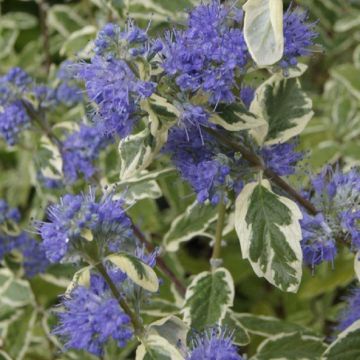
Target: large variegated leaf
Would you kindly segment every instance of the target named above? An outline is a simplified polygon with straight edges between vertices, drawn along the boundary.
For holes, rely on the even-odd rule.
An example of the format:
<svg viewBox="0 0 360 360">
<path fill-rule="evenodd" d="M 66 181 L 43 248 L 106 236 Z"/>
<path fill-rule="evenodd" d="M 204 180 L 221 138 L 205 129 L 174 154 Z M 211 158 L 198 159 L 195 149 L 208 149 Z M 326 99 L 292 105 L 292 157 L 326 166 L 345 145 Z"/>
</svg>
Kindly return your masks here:
<svg viewBox="0 0 360 360">
<path fill-rule="evenodd" d="M 249 0 L 244 4 L 243 8 L 245 12 L 244 25 L 244 35 L 247 46 L 252 57 L 255 62 L 259 67 L 263 67 L 271 65 L 277 62 L 282 58 L 284 49 L 283 20 L 283 0 Z"/>
<path fill-rule="evenodd" d="M 290 360 L 314 360 L 319 359 L 326 347 L 320 338 L 312 336 L 304 335 L 297 333 L 290 334 L 280 334 L 266 340 L 260 345 L 256 354 L 252 359 L 255 360 L 283 359 Z"/>
<path fill-rule="evenodd" d="M 258 127 L 264 125 L 264 119 L 259 119 L 254 115 L 248 111 L 242 106 L 240 104 L 236 104 L 224 105 L 220 104 L 217 108 L 215 113 L 210 117 L 210 122 L 220 126 L 229 131 L 238 131 L 250 129 Z"/>
<path fill-rule="evenodd" d="M 188 286 L 185 297 L 185 303 L 183 311 L 184 317 L 184 321 L 193 328 L 200 330 L 208 326 L 221 322 L 225 316 L 228 309 L 233 305 L 234 293 L 234 287 L 233 280 L 229 271 L 224 268 L 219 268 L 212 272 L 203 272 L 194 277 L 190 285 Z"/>
<path fill-rule="evenodd" d="M 217 208 L 207 204 L 200 204 L 196 201 L 187 208 L 185 212 L 179 216 L 173 221 L 169 230 L 165 235 L 163 242 L 165 249 L 170 252 L 174 252 L 178 250 L 181 243 L 185 242 L 196 236 L 204 233 L 209 226 L 217 218 Z"/>
<path fill-rule="evenodd" d="M 253 183 L 246 185 L 236 200 L 235 211 L 235 227 L 240 243 L 243 258 L 249 260 L 256 274 L 260 277 L 264 277 L 271 283 L 284 291 L 296 292 L 299 286 L 302 274 L 302 252 L 300 244 L 302 235 L 299 221 L 302 217 L 301 211 L 295 203 L 289 199 L 272 193 L 270 182 L 262 179 L 261 183 Z"/>
<path fill-rule="evenodd" d="M 185 360 L 185 359 L 180 352 L 175 346 L 170 344 L 166 339 L 158 335 L 152 334 L 145 338 L 145 339 L 141 345 L 137 348 L 136 355 L 136 360 Z"/>
<path fill-rule="evenodd" d="M 157 292 L 159 287 L 159 282 L 156 274 L 152 268 L 136 257 L 129 254 L 123 253 L 119 253 L 117 254 L 109 255 L 106 259 L 112 263 L 128 276 L 134 283 L 147 290 L 151 292 Z"/>
<path fill-rule="evenodd" d="M 308 335 L 314 335 L 314 332 L 306 328 L 296 324 L 291 323 L 272 317 L 267 316 L 255 315 L 248 313 L 233 313 L 233 317 L 250 333 L 264 337 L 269 337 L 277 335 L 281 333 L 292 333 L 297 332 Z"/>
<path fill-rule="evenodd" d="M 258 143 L 270 145 L 285 142 L 301 133 L 313 116 L 312 105 L 312 101 L 301 88 L 300 82 L 297 77 L 307 68 L 301 65 L 299 70 L 289 74 L 286 78 L 280 73 L 276 73 L 271 77 L 256 90 L 255 97 L 250 106 L 250 112 L 254 114 L 259 119 L 263 119 L 266 124 L 257 128 L 251 130 L 251 133 Z"/>
<path fill-rule="evenodd" d="M 321 359 L 324 360 L 349 360 L 360 359 L 360 320 L 358 320 L 348 328 L 338 335 L 336 339 L 328 348 L 323 355 Z"/>
</svg>

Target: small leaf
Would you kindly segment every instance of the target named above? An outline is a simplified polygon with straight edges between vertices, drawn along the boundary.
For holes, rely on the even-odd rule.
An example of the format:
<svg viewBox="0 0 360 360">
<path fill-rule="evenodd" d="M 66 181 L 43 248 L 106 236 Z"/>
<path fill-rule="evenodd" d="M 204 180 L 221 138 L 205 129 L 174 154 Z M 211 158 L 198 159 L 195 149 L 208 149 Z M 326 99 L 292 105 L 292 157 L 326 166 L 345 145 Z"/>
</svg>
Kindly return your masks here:
<svg viewBox="0 0 360 360">
<path fill-rule="evenodd" d="M 360 358 L 360 320 L 358 320 L 337 336 L 337 339 L 332 343 L 324 353 L 321 359 L 324 360 L 354 360 Z"/>
<path fill-rule="evenodd" d="M 244 346 L 250 343 L 250 339 L 249 335 L 247 331 L 231 310 L 228 310 L 222 322 L 222 325 L 234 332 L 233 333 L 233 343 L 240 346 Z"/>
<path fill-rule="evenodd" d="M 223 320 L 228 309 L 233 305 L 234 295 L 234 287 L 233 280 L 229 271 L 224 268 L 219 268 L 212 272 L 203 272 L 194 277 L 190 285 L 188 286 L 185 297 L 185 303 L 183 311 L 185 322 L 197 330 L 201 330 L 207 326 L 211 326 Z"/>
<path fill-rule="evenodd" d="M 208 204 L 200 204 L 196 201 L 188 207 L 184 213 L 180 215 L 173 221 L 169 230 L 164 237 L 163 244 L 166 250 L 170 252 L 176 252 L 179 248 L 180 244 L 187 241 L 200 234 L 204 234 L 209 226 L 217 218 L 217 208 Z"/>
<path fill-rule="evenodd" d="M 352 64 L 343 64 L 336 67 L 332 68 L 331 73 L 332 76 L 343 84 L 354 97 L 360 100 L 360 73 L 358 69 Z"/>
<path fill-rule="evenodd" d="M 243 8 L 245 12 L 244 25 L 244 37 L 250 53 L 253 59 L 259 67 L 263 67 L 271 65 L 277 62 L 282 58 L 284 49 L 283 20 L 283 4 L 282 0 L 249 0 L 244 4 Z"/>
<path fill-rule="evenodd" d="M 152 268 L 139 259 L 131 255 L 123 253 L 109 255 L 106 259 L 110 261 L 117 267 L 127 275 L 134 283 L 147 290 L 151 292 L 157 292 L 159 287 L 159 282 L 156 274 Z"/>
<path fill-rule="evenodd" d="M 68 286 L 65 292 L 65 294 L 70 294 L 78 285 L 82 286 L 89 287 L 90 283 L 90 279 L 92 266 L 86 266 L 75 273 L 72 280 Z"/>
<path fill-rule="evenodd" d="M 261 184 L 253 183 L 246 185 L 236 200 L 235 209 L 235 227 L 240 243 L 243 258 L 249 260 L 257 276 L 264 277 L 271 283 L 284 291 L 296 292 L 299 286 L 302 274 L 302 252 L 300 244 L 302 235 L 299 221 L 302 217 L 301 211 L 295 203 L 287 198 L 279 196 L 272 192 L 270 183 L 266 180 L 262 180 Z"/>
<path fill-rule="evenodd" d="M 256 360 L 281 359 L 292 360 L 313 360 L 320 359 L 320 357 L 326 347 L 325 346 L 321 339 L 313 336 L 304 335 L 299 333 L 293 333 L 291 334 L 280 334 L 270 338 L 261 343 L 253 359 Z"/>
</svg>

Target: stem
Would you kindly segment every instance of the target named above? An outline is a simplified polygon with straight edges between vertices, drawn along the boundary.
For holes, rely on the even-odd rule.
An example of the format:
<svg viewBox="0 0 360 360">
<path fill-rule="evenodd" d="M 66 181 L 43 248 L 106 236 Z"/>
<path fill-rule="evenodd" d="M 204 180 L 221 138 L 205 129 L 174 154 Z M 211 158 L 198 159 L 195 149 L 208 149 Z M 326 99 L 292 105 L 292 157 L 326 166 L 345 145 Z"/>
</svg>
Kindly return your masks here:
<svg viewBox="0 0 360 360">
<path fill-rule="evenodd" d="M 111 291 L 114 296 L 123 310 L 130 318 L 132 323 L 135 330 L 135 333 L 140 337 L 143 335 L 145 330 L 141 321 L 137 316 L 131 309 L 125 300 L 121 295 L 116 286 L 113 282 L 111 278 L 108 274 L 106 269 L 102 263 L 97 263 L 95 266 L 99 272 L 103 277 L 110 288 Z"/>
<path fill-rule="evenodd" d="M 226 206 L 224 201 L 224 197 L 222 194 L 220 201 L 218 205 L 218 216 L 216 228 L 215 238 L 215 242 L 212 255 L 211 260 L 217 260 L 221 259 L 221 250 L 222 234 L 225 221 Z"/>
<path fill-rule="evenodd" d="M 266 167 L 262 159 L 241 144 L 228 139 L 223 135 L 212 129 L 205 127 L 202 128 L 226 146 L 231 149 L 241 153 L 245 160 L 246 160 L 263 171 L 264 175 L 290 195 L 294 199 L 301 205 L 312 215 L 316 215 L 318 211 L 314 205 L 310 201 L 306 199 L 271 169 L 267 168 Z"/>
<path fill-rule="evenodd" d="M 40 25 L 43 39 L 43 43 L 45 55 L 45 66 L 46 74 L 49 74 L 49 72 L 51 65 L 52 61 L 50 52 L 49 35 L 48 27 L 47 22 L 47 5 L 45 1 L 46 0 L 38 0 L 39 14 Z"/>
<path fill-rule="evenodd" d="M 186 292 L 186 288 L 183 284 L 177 277 L 173 271 L 169 268 L 164 260 L 159 256 L 157 259 L 157 264 L 161 270 L 174 284 L 180 295 L 184 297 Z M 135 236 L 145 245 L 146 249 L 150 252 L 154 251 L 154 246 L 150 243 L 149 242 L 144 235 L 140 230 L 135 224 L 132 224 L 132 226 Z"/>
</svg>

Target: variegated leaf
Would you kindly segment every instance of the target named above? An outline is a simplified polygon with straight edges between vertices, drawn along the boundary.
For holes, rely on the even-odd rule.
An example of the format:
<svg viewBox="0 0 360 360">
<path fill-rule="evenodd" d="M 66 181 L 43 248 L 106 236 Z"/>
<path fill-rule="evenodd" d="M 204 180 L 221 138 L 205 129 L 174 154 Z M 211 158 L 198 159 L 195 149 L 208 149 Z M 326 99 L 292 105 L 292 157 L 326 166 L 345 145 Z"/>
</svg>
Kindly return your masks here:
<svg viewBox="0 0 360 360">
<path fill-rule="evenodd" d="M 233 305 L 234 295 L 234 284 L 230 272 L 224 268 L 219 268 L 212 272 L 203 272 L 194 277 L 190 285 L 188 286 L 185 297 L 185 303 L 183 311 L 184 317 L 184 321 L 193 328 L 200 330 L 208 326 L 211 326 L 222 321 L 224 318 L 228 309 Z"/>
<path fill-rule="evenodd" d="M 245 12 L 244 25 L 244 37 L 250 53 L 254 61 L 259 67 L 263 67 L 271 65 L 277 62 L 282 58 L 284 49 L 283 20 L 283 0 L 249 0 L 244 4 L 243 8 Z"/>
<path fill-rule="evenodd" d="M 264 277 L 271 283 L 284 291 L 296 292 L 299 286 L 302 274 L 302 252 L 300 244 L 302 236 L 299 221 L 302 217 L 301 211 L 295 203 L 289 199 L 272 193 L 270 182 L 262 179 L 261 183 L 251 183 L 246 185 L 236 200 L 235 211 L 235 227 L 240 243 L 243 258 L 249 260 L 256 274 L 260 277 Z"/>
</svg>

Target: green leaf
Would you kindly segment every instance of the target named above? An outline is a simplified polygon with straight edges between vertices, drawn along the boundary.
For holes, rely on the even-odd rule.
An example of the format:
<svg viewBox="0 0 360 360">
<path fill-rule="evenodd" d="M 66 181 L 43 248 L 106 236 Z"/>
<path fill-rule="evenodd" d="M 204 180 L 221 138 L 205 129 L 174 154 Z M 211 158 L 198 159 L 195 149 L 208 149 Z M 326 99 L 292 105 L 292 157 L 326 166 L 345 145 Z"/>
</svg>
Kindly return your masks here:
<svg viewBox="0 0 360 360">
<path fill-rule="evenodd" d="M 250 343 L 250 339 L 249 335 L 247 331 L 243 326 L 242 324 L 231 310 L 228 310 L 222 322 L 222 325 L 226 328 L 231 329 L 232 332 L 233 330 L 233 340 L 234 344 L 241 346 L 244 346 Z"/>
<path fill-rule="evenodd" d="M 262 180 L 261 184 L 253 183 L 246 185 L 236 200 L 235 211 L 235 227 L 240 243 L 243 258 L 249 260 L 257 276 L 264 277 L 271 283 L 284 291 L 296 292 L 299 286 L 302 274 L 302 252 L 300 244 L 302 235 L 299 221 L 302 217 L 301 211 L 295 203 L 287 198 L 279 196 L 272 192 L 270 183 L 266 180 Z"/>
<path fill-rule="evenodd" d="M 89 287 L 90 283 L 90 278 L 92 266 L 86 266 L 75 273 L 72 280 L 68 286 L 65 292 L 65 294 L 70 294 L 76 286 L 80 285 L 81 286 Z"/>
<path fill-rule="evenodd" d="M 151 292 L 157 292 L 159 287 L 159 282 L 156 274 L 152 268 L 136 257 L 129 254 L 123 253 L 109 255 L 106 259 L 113 263 L 117 267 L 126 274 L 134 283 L 147 290 Z"/>
<path fill-rule="evenodd" d="M 32 330 L 34 326 L 36 318 L 36 313 L 31 305 L 22 310 L 19 317 L 14 321 L 10 323 L 7 329 L 6 334 L 5 342 L 3 348 L 11 357 L 17 360 L 22 360 L 26 354 L 27 350 L 29 346 L 32 334 Z"/>
<path fill-rule="evenodd" d="M 183 360 L 185 359 L 176 347 L 172 345 L 164 338 L 160 336 L 156 335 L 150 335 L 143 340 L 143 344 L 139 346 L 136 352 L 136 360 Z"/>
<path fill-rule="evenodd" d="M 188 241 L 194 237 L 205 233 L 211 223 L 216 220 L 217 214 L 217 208 L 208 204 L 200 204 L 196 201 L 188 207 L 184 213 L 180 215 L 173 221 L 169 230 L 164 236 L 163 245 L 168 252 L 175 252 L 178 250 L 181 243 Z"/>
<path fill-rule="evenodd" d="M 249 112 L 240 104 L 228 104 L 230 105 L 219 104 L 217 107 L 217 112 L 213 114 L 210 118 L 210 122 L 220 126 L 229 131 L 238 131 L 250 129 L 258 127 L 265 124 L 264 119 L 259 119 L 254 115 Z"/>
<path fill-rule="evenodd" d="M 160 298 L 152 298 L 151 302 L 143 304 L 142 308 L 141 309 L 141 313 L 154 317 L 160 317 L 167 316 L 172 314 L 176 314 L 180 312 L 180 308 L 172 301 L 165 300 Z"/>
<path fill-rule="evenodd" d="M 314 360 L 319 359 L 325 348 L 326 348 L 322 340 L 316 337 L 305 335 L 298 333 L 294 333 L 292 334 L 281 334 L 268 339 L 261 343 L 256 354 L 253 358 L 255 360 L 283 359 L 290 360 Z"/>
<path fill-rule="evenodd" d="M 249 0 L 242 6 L 245 12 L 244 25 L 244 37 L 251 56 L 259 67 L 263 67 L 271 65 L 280 60 L 283 54 L 284 48 L 283 23 L 283 4 L 282 0 Z"/>
<path fill-rule="evenodd" d="M 360 70 L 352 64 L 344 64 L 334 67 L 331 71 L 331 75 L 343 84 L 353 96 L 360 100 Z"/>
<path fill-rule="evenodd" d="M 8 13 L 1 16 L 0 27 L 5 28 L 7 28 L 15 30 L 19 29 L 20 30 L 25 30 L 30 29 L 36 26 L 37 26 L 37 19 L 35 16 L 25 12 L 13 12 L 13 11 Z"/>
<path fill-rule="evenodd" d="M 264 143 L 270 145 L 285 142 L 301 133 L 313 116 L 312 105 L 312 100 L 302 91 L 300 83 L 297 77 L 305 71 L 306 67 L 300 64 L 298 70 L 285 77 L 280 73 L 276 73 L 271 77 L 257 89 L 254 99 L 250 107 L 250 112 L 254 114 L 258 119 L 264 120 L 265 125 L 251 130 L 251 133 L 259 144 Z"/>
<path fill-rule="evenodd" d="M 345 32 L 350 30 L 356 27 L 360 27 L 360 13 L 359 11 L 351 10 L 351 14 L 347 16 L 343 16 L 335 23 L 334 30 L 337 32 Z"/>
<path fill-rule="evenodd" d="M 360 320 L 358 320 L 340 334 L 339 334 L 337 338 L 328 348 L 323 355 L 322 360 L 354 360 L 360 358 Z"/>
<path fill-rule="evenodd" d="M 77 53 L 86 47 L 86 44 L 89 44 L 91 39 L 96 35 L 97 30 L 96 26 L 88 25 L 76 31 L 75 31 L 68 37 L 67 37 L 60 50 L 60 55 L 75 56 L 73 55 L 82 56 Z M 81 52 L 85 55 L 86 51 Z"/>
<path fill-rule="evenodd" d="M 212 272 L 203 272 L 194 277 L 190 285 L 188 286 L 185 297 L 185 303 L 183 311 L 184 317 L 184 321 L 193 328 L 200 330 L 208 326 L 211 326 L 223 320 L 228 309 L 233 305 L 234 295 L 234 284 L 230 273 L 224 268 L 219 268 Z"/>
<path fill-rule="evenodd" d="M 313 335 L 313 332 L 299 325 L 290 323 L 273 317 L 266 316 L 256 315 L 245 313 L 234 313 L 233 316 L 248 332 L 264 337 L 267 337 L 277 335 L 281 333 L 290 333 L 297 332 L 309 335 Z"/>
</svg>

